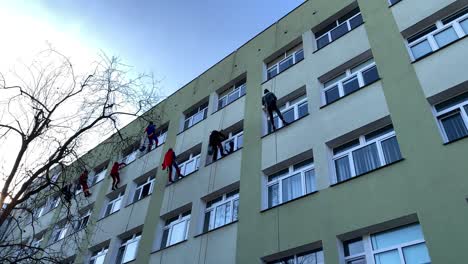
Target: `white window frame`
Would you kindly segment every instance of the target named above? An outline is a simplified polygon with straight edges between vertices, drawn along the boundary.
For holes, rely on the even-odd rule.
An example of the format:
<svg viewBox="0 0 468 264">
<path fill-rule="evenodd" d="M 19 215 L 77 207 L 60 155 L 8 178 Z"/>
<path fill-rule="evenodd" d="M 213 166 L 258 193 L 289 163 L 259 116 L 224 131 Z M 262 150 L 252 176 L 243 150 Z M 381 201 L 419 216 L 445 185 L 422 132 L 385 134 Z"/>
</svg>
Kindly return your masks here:
<svg viewBox="0 0 468 264">
<path fill-rule="evenodd" d="M 339 98 L 343 98 L 345 96 L 344 88 L 343 84 L 357 77 L 359 85 L 359 89 L 366 85 L 364 81 L 363 72 L 377 66 L 373 58 L 372 58 L 360 64 L 348 69 L 344 72 L 342 72 L 330 80 L 323 83 L 324 89 L 323 87 L 321 95 L 322 97 L 322 105 L 326 105 L 329 104 L 326 99 L 326 92 L 338 85 Z M 367 64 L 366 66 L 356 71 L 352 70 L 359 67 L 365 64 Z M 332 80 L 334 79 L 340 76 L 340 75 L 344 75 L 343 78 Z"/>
<path fill-rule="evenodd" d="M 222 195 L 222 200 L 218 201 L 219 202 L 214 203 L 205 209 L 205 218 L 207 213 L 210 213 L 210 218 L 207 232 L 208 231 L 221 227 L 238 220 L 238 215 L 234 220 L 234 204 L 236 201 L 239 202 L 239 193 L 237 193 L 229 197 L 226 196 L 231 192 L 229 192 Z M 229 203 L 230 205 L 230 211 L 231 219 L 227 222 L 223 223 L 225 224 L 219 226 L 215 226 L 216 210 L 217 208 L 225 205 Z M 219 198 L 218 196 L 216 199 Z"/>
<path fill-rule="evenodd" d="M 436 105 L 441 104 L 439 103 L 434 105 L 433 107 L 433 111 L 434 115 L 436 118 L 439 129 L 441 132 L 445 143 L 451 142 L 448 138 L 447 134 L 443 125 L 442 120 L 447 117 L 451 116 L 457 113 L 460 113 L 460 115 L 467 129 L 468 129 L 468 114 L 464 107 L 464 106 L 468 105 L 468 100 L 459 103 L 446 109 L 437 112 Z M 451 99 L 456 98 L 456 96 L 442 102 L 440 103 L 442 103 Z M 462 94 L 458 95 L 461 96 Z"/>
<path fill-rule="evenodd" d="M 181 216 L 185 213 L 182 213 L 178 215 L 178 219 L 168 224 L 163 227 L 162 234 L 164 234 L 165 230 L 169 230 L 168 236 L 167 239 L 165 247 L 161 245 L 161 248 L 165 248 L 175 244 L 179 243 L 188 239 L 188 233 L 190 225 L 191 217 L 191 211 L 188 215 L 184 216 Z M 172 244 L 170 244 L 172 232 L 173 232 L 173 227 L 184 222 L 185 222 L 184 228 L 185 237 L 184 235 L 184 240 L 178 241 Z M 162 240 L 161 243 L 163 242 Z"/>
<path fill-rule="evenodd" d="M 359 9 L 359 12 L 351 17 L 345 21 L 341 23 L 339 23 L 339 19 L 335 20 L 333 23 L 335 23 L 335 27 L 334 27 L 325 33 L 319 36 L 316 36 L 315 41 L 316 39 L 316 44 L 318 49 L 324 48 L 326 46 L 333 42 L 335 40 L 332 40 L 331 36 L 331 32 L 335 29 L 344 24 L 348 25 L 347 26 L 347 30 L 348 30 L 346 34 L 350 32 L 352 30 L 350 20 L 352 20 L 358 16 L 361 15 L 361 11 Z M 328 40 L 328 43 L 324 46 L 319 48 L 318 47 L 318 40 L 325 36 L 327 36 Z M 331 23 L 326 26 L 328 27 L 332 23 Z M 356 10 L 354 9 L 349 12 Z"/>
<path fill-rule="evenodd" d="M 307 194 L 315 192 L 316 190 L 310 191 L 312 192 L 307 193 L 306 184 L 305 173 L 311 171 L 315 171 L 315 166 L 313 161 L 309 162 L 311 163 L 306 164 L 295 170 L 294 171 L 294 166 L 300 164 L 301 162 L 292 165 L 287 168 L 288 172 L 270 181 L 269 181 L 268 177 L 272 175 L 266 175 L 266 208 L 270 208 L 278 206 L 288 201 L 283 201 L 283 195 L 282 190 L 283 180 L 287 179 L 299 173 L 301 178 L 301 194 L 297 198 L 307 195 Z M 269 187 L 275 185 L 278 184 L 278 203 L 275 205 L 269 206 Z M 314 179 L 316 180 L 316 174 Z M 316 182 L 314 183 L 316 186 Z"/>
<path fill-rule="evenodd" d="M 267 68 L 266 75 L 266 79 L 268 80 L 272 79 L 282 72 L 282 71 L 279 70 L 281 64 L 288 60 L 292 57 L 293 61 L 292 65 L 285 69 L 283 71 L 294 65 L 305 58 L 302 43 L 297 45 L 296 46 L 296 47 L 300 45 L 302 47 L 300 48 L 294 52 L 288 55 L 288 50 L 284 52 L 281 56 L 275 58 L 274 60 L 279 59 L 277 58 L 282 57 L 284 58 Z M 299 60 L 297 60 L 297 54 L 302 52 L 303 54 L 303 59 Z M 276 72 L 272 77 L 269 77 L 269 73 L 273 71 L 277 71 Z M 295 48 L 294 46 L 293 49 Z"/>
<path fill-rule="evenodd" d="M 65 238 L 68 230 L 68 226 L 65 224 L 64 223 L 62 227 L 62 225 L 57 225 L 54 229 L 52 235 L 52 239 L 53 237 L 52 243 L 54 243 L 61 240 L 61 239 Z M 55 235 L 59 234 L 58 235 L 58 236 Z"/>
<path fill-rule="evenodd" d="M 194 154 L 190 154 L 189 158 L 183 162 L 180 163 L 179 166 L 180 171 L 183 177 L 184 177 L 199 170 L 200 164 L 201 153 L 195 155 Z M 192 162 L 193 160 L 195 163 L 195 165 L 194 170 L 188 173 L 186 173 L 185 168 L 186 170 L 186 165 Z M 174 169 L 172 173 L 176 173 Z"/>
<path fill-rule="evenodd" d="M 123 200 L 124 192 L 120 192 L 117 197 L 109 201 L 106 206 L 104 212 L 103 218 L 108 216 L 114 213 L 119 211 L 121 209 L 123 202 Z M 110 205 L 111 205 L 111 209 L 108 215 L 107 213 L 107 209 L 109 206 Z M 116 208 L 116 203 L 119 202 L 119 206 L 120 207 Z"/>
<path fill-rule="evenodd" d="M 323 258 L 323 249 L 316 249 L 318 250 L 313 250 L 305 252 L 303 252 L 292 255 L 287 256 L 280 259 L 269 262 L 266 264 L 280 264 L 285 263 L 284 260 L 284 259 L 293 258 L 293 264 L 302 264 L 302 262 L 299 262 L 299 257 L 300 257 L 305 254 L 307 255 L 314 254 L 317 261 L 317 254 L 320 252 L 321 252 Z M 325 264 L 325 262 L 319 261 L 316 262 L 316 264 Z M 282 261 L 284 262 L 281 262 Z"/>
<path fill-rule="evenodd" d="M 232 151 L 231 152 L 231 153 L 236 151 L 241 148 L 242 148 L 243 145 L 243 141 L 242 139 L 242 144 L 240 147 L 239 144 L 239 138 L 242 137 L 243 139 L 243 130 L 233 134 L 235 133 L 231 132 L 228 134 L 228 138 L 221 143 L 226 153 L 227 153 L 226 147 L 227 147 L 229 142 L 233 141 L 234 142 L 234 146 Z M 220 154 L 219 149 L 217 149 L 218 153 L 218 157 L 221 157 L 221 152 Z"/>
<path fill-rule="evenodd" d="M 154 187 L 155 177 L 153 176 L 149 177 L 143 182 L 138 184 L 137 185 L 137 186 L 134 193 L 132 203 L 139 201 L 142 199 L 151 195 L 153 191 Z M 142 196 L 142 191 L 145 186 L 147 185 L 150 184 L 150 188 L 147 196 L 143 197 Z M 135 201 L 135 195 L 138 191 L 139 192 L 137 201 L 136 199 Z"/>
<path fill-rule="evenodd" d="M 134 234 L 129 238 L 123 241 L 122 242 L 118 250 L 118 253 L 123 246 L 124 248 L 124 250 L 122 256 L 122 262 L 118 264 L 130 262 L 135 259 L 139 247 L 139 243 L 141 238 L 141 234 Z M 128 245 L 132 244 L 134 243 L 138 243 L 135 253 L 135 255 L 133 259 L 132 260 L 124 261 L 125 260 L 126 252 L 127 254 Z"/>
<path fill-rule="evenodd" d="M 158 144 L 156 145 L 151 145 L 151 150 L 153 150 L 158 147 L 165 143 L 167 136 L 168 128 L 166 127 L 163 128 L 158 130 L 156 130 L 155 134 L 157 138 L 158 142 Z M 148 140 L 147 137 L 148 137 L 145 133 L 143 140 L 144 143 L 146 139 L 147 140 Z"/>
<path fill-rule="evenodd" d="M 209 105 L 206 105 L 206 106 L 202 108 L 202 106 L 206 103 L 204 103 L 197 108 L 197 112 L 190 116 L 184 116 L 184 121 L 183 130 L 186 130 L 190 128 L 196 124 L 201 122 L 206 119 L 206 118 L 208 114 L 208 109 Z M 197 121 L 194 121 L 196 116 L 200 115 L 201 113 L 203 116 L 203 118 Z M 188 125 L 189 126 L 185 127 L 185 124 L 188 120 Z"/>
<path fill-rule="evenodd" d="M 373 132 L 359 136 L 359 145 L 349 148 L 338 153 L 332 156 L 332 164 L 334 178 L 333 181 L 334 183 L 338 183 L 338 179 L 335 165 L 335 161 L 344 157 L 348 156 L 348 160 L 351 174 L 351 178 L 356 177 L 356 170 L 354 166 L 354 160 L 352 153 L 354 151 L 370 145 L 376 142 L 377 151 L 380 163 L 381 164 L 377 168 L 387 165 L 385 159 L 382 148 L 381 142 L 396 136 L 393 127 L 391 131 L 381 135 L 366 142 L 365 136 Z"/>
<path fill-rule="evenodd" d="M 425 243 L 425 239 L 420 239 L 400 244 L 395 245 L 387 248 L 376 250 L 373 249 L 371 240 L 372 236 L 377 234 L 381 232 L 365 235 L 361 237 L 364 249 L 364 252 L 349 256 L 345 256 L 344 260 L 345 260 L 344 264 L 348 264 L 351 260 L 352 261 L 360 260 L 364 258 L 367 264 L 375 264 L 375 255 L 381 253 L 397 249 L 399 253 L 400 259 L 400 264 L 405 264 L 404 256 L 402 250 L 403 248 L 420 244 Z M 405 226 L 400 227 L 404 228 Z"/>
<path fill-rule="evenodd" d="M 45 210 L 46 212 L 47 203 L 45 203 L 35 210 L 35 216 L 37 219 L 44 215 L 46 213 Z"/>
<path fill-rule="evenodd" d="M 107 168 L 102 168 L 97 174 L 95 169 L 94 174 L 92 178 L 91 177 L 91 182 L 90 186 L 94 185 L 98 183 L 104 179 L 107 172 Z"/>
<path fill-rule="evenodd" d="M 91 214 L 91 210 L 87 210 L 86 213 L 82 214 L 79 219 L 77 223 L 76 221 L 76 224 L 75 229 L 74 227 L 75 232 L 80 231 L 82 229 L 86 228 L 86 227 L 89 223 Z M 86 222 L 85 220 L 86 218 Z"/>
<path fill-rule="evenodd" d="M 308 104 L 307 97 L 306 93 L 292 100 L 288 101 L 283 105 L 279 108 L 280 112 L 283 114 L 291 109 L 294 109 L 294 118 L 293 122 L 299 119 L 299 107 L 305 104 Z M 278 117 L 278 127 L 275 129 L 278 129 L 284 126 L 283 121 L 279 118 L 275 112 L 273 112 L 273 119 L 277 119 Z M 266 123 L 267 134 L 273 132 L 269 130 L 269 126 L 271 123 L 269 119 L 269 115 L 267 113 L 266 115 L 266 119 L 267 125 Z"/>
<path fill-rule="evenodd" d="M 242 84 L 238 85 L 234 85 L 229 89 L 230 91 L 218 99 L 218 104 L 216 105 L 217 109 L 215 110 L 219 110 L 222 109 L 228 105 L 229 104 L 237 100 L 246 94 L 246 84 L 244 81 Z M 237 93 L 237 98 L 230 102 L 228 102 L 230 96 Z M 220 104 L 222 102 L 224 103 L 222 103 L 220 107 Z"/>
<path fill-rule="evenodd" d="M 139 149 L 137 148 L 131 152 L 123 157 L 122 158 L 120 162 L 120 163 L 124 163 L 128 165 L 130 163 L 134 161 L 138 158 Z"/>
<path fill-rule="evenodd" d="M 443 31 L 453 26 L 453 28 L 458 37 L 459 40 L 468 34 L 468 32 L 464 32 L 463 28 L 461 27 L 460 22 L 464 21 L 464 20 L 468 19 L 468 12 L 462 16 L 446 24 L 443 24 L 442 19 L 437 21 L 433 24 L 431 26 L 435 25 L 437 29 L 411 42 L 408 41 L 408 39 L 405 40 L 407 49 L 410 55 L 412 61 L 418 60 L 414 56 L 411 48 L 427 40 L 430 46 L 432 51 L 426 54 L 421 56 L 420 58 L 428 55 L 435 52 L 441 48 L 438 44 L 434 36 Z M 455 40 L 449 43 L 442 47 L 452 44 Z M 458 11 L 452 14 L 455 15 Z M 451 15 L 446 17 L 447 18 L 451 16 Z"/>
<path fill-rule="evenodd" d="M 90 256 L 89 264 L 99 264 L 104 263 L 105 257 L 108 251 L 108 247 L 104 247 L 97 251 L 94 251 L 91 257 Z M 104 257 L 104 259 L 102 259 L 102 262 L 96 262 L 100 257 Z"/>
</svg>

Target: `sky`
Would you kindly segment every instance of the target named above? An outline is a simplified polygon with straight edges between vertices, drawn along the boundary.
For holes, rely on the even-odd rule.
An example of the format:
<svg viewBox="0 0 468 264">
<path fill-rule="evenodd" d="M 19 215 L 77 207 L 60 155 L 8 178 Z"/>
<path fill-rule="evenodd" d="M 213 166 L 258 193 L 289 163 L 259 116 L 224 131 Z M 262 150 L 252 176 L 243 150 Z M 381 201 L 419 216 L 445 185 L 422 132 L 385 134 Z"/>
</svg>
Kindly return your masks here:
<svg viewBox="0 0 468 264">
<path fill-rule="evenodd" d="M 18 62 L 27 63 L 30 56 L 46 48 L 48 43 L 78 63 L 85 65 L 98 56 L 100 52 L 118 56 L 127 64 L 133 66 L 136 71 L 141 72 L 154 73 L 156 79 L 161 80 L 164 95 L 168 95 L 186 84 L 303 2 L 303 0 L 239 0 L 235 1 L 217 0 L 103 0 L 96 1 L 58 0 L 0 0 L 0 25 L 2 25 L 2 40 L 0 44 L 0 71 L 11 70 L 14 64 Z"/>
</svg>

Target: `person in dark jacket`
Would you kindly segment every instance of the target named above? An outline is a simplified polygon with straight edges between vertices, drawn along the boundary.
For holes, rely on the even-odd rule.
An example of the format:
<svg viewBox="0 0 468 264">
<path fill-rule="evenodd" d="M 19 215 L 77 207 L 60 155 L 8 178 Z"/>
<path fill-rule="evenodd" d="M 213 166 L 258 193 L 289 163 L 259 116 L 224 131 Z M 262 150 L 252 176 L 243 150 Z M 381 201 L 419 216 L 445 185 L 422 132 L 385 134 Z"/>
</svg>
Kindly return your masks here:
<svg viewBox="0 0 468 264">
<path fill-rule="evenodd" d="M 114 161 L 113 167 L 112 165 L 110 176 L 111 176 L 113 181 L 112 184 L 112 190 L 114 190 L 118 188 L 118 184 L 120 183 L 120 178 L 119 171 L 122 167 L 126 166 L 126 164 L 122 162 L 123 163 L 115 162 Z"/>
<path fill-rule="evenodd" d="M 265 107 L 270 119 L 270 122 L 274 131 L 276 128 L 274 121 L 273 115 L 273 111 L 275 111 L 278 116 L 282 121 L 283 122 L 283 126 L 287 125 L 288 123 L 284 118 L 282 114 L 277 106 L 277 98 L 274 93 L 271 92 L 267 89 L 264 90 L 264 95 L 262 98 L 262 105 Z"/>
<path fill-rule="evenodd" d="M 145 131 L 147 135 L 148 140 L 148 144 L 147 151 L 150 151 L 154 143 L 157 148 L 158 144 L 158 140 L 156 134 L 156 127 L 152 121 L 150 121 Z"/>
<path fill-rule="evenodd" d="M 184 177 L 183 176 L 180 171 L 180 169 L 176 161 L 176 156 L 172 148 L 170 148 L 166 153 L 163 161 L 162 168 L 163 170 L 167 168 L 168 170 L 168 178 L 169 182 L 174 183 L 174 181 L 172 178 L 172 169 L 175 168 L 176 170 L 176 180 L 182 177 Z"/>
<path fill-rule="evenodd" d="M 67 184 L 61 188 L 61 191 L 64 196 L 64 198 L 70 205 L 73 195 L 72 186 L 71 182 L 70 184 Z"/>
<path fill-rule="evenodd" d="M 209 145 L 212 149 L 213 153 L 213 162 L 217 160 L 218 156 L 218 151 L 222 154 L 220 155 L 224 157 L 226 154 L 222 145 L 222 142 L 227 139 L 227 136 L 222 133 L 222 132 L 215 130 L 213 130 L 210 135 L 209 138 Z"/>
<path fill-rule="evenodd" d="M 89 190 L 88 183 L 88 174 L 89 174 L 88 170 L 84 170 L 84 172 L 80 175 L 79 180 L 79 182 L 81 186 L 85 197 L 87 197 L 91 196 L 91 194 Z"/>
</svg>

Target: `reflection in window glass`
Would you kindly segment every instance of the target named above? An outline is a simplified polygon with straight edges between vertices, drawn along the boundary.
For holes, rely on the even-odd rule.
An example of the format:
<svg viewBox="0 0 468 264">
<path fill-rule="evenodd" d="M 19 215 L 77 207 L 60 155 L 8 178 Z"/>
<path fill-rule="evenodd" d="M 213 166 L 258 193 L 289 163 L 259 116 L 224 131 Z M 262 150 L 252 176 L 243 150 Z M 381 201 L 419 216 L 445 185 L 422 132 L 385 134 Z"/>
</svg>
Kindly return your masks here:
<svg viewBox="0 0 468 264">
<path fill-rule="evenodd" d="M 458 37 L 453 27 L 449 27 L 449 28 L 438 33 L 434 35 L 434 37 L 439 47 L 441 47 L 445 46 L 458 39 Z"/>
<path fill-rule="evenodd" d="M 417 59 L 433 51 L 428 41 L 426 40 L 425 40 L 416 45 L 411 47 L 414 59 Z"/>
</svg>

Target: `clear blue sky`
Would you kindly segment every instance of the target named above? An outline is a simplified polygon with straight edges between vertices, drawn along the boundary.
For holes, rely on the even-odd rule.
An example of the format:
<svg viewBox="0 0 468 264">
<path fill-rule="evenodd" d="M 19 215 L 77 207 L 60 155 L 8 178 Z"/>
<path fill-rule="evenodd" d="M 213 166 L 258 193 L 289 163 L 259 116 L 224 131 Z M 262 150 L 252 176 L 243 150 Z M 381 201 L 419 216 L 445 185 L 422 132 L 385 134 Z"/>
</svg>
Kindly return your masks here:
<svg viewBox="0 0 468 264">
<path fill-rule="evenodd" d="M 303 2 L 303 0 L 240 0 L 236 1 L 218 0 L 153 0 L 110 0 L 104 1 L 44 0 L 39 2 L 40 8 L 29 9 L 31 2 L 24 1 L 19 4 L 23 11 L 45 19 L 60 30 L 67 30 L 71 24 L 79 27 L 77 38 L 86 45 L 102 50 L 111 55 L 118 55 L 129 64 L 135 66 L 137 70 L 154 72 L 156 77 L 162 79 L 167 93 L 171 93 L 194 78 Z"/>
</svg>

